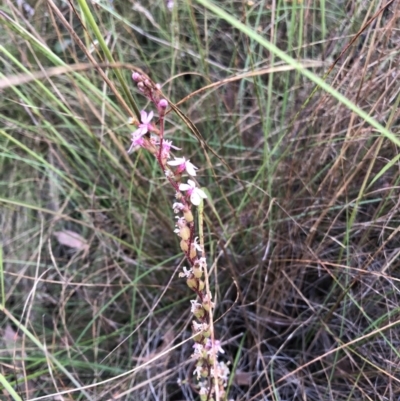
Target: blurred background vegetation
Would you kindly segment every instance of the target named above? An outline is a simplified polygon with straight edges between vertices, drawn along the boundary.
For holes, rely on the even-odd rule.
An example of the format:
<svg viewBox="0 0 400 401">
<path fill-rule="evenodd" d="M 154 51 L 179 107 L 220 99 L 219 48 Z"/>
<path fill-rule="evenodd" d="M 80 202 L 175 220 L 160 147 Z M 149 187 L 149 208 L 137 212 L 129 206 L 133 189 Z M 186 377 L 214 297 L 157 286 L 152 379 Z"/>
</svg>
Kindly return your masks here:
<svg viewBox="0 0 400 401">
<path fill-rule="evenodd" d="M 178 239 L 174 234 L 173 193 L 151 155 L 141 151 L 126 155 L 133 127 L 128 122 L 135 114 L 129 95 L 142 108 L 151 109 L 129 78 L 136 68 L 147 74 L 199 130 L 197 135 L 188 123 L 173 112 L 168 114 L 166 136 L 200 169 L 198 180 L 212 195 L 206 205 L 206 237 L 212 288 L 217 302 L 216 329 L 232 372 L 228 395 L 234 400 L 394 400 L 400 398 L 399 266 L 399 97 L 400 1 L 313 0 L 219 1 L 174 0 L 22 1 L 4 0 L 0 6 L 0 291 L 0 400 L 198 400 L 192 384 L 190 291 L 177 273 L 182 259 Z M 323 77 L 332 90 L 321 90 L 306 76 L 255 39 L 253 32 L 274 45 L 318 77 Z M 220 11 L 210 8 L 215 3 L 247 28 L 234 27 Z M 375 125 L 350 108 L 350 102 L 369 115 Z M 335 90 L 347 98 L 349 105 L 338 101 Z M 382 135 L 381 125 L 392 135 Z"/>
</svg>

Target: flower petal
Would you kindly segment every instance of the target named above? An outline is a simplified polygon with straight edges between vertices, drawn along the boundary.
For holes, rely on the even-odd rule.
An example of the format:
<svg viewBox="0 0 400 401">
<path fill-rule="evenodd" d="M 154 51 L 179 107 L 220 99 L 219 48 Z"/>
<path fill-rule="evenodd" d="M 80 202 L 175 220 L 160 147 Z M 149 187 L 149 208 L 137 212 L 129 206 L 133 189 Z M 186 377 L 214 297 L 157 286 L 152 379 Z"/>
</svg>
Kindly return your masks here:
<svg viewBox="0 0 400 401">
<path fill-rule="evenodd" d="M 189 159 L 185 164 L 186 171 L 189 175 L 194 176 L 196 176 L 196 171 L 194 170 L 199 169 L 193 165 L 193 164 L 189 162 Z"/>
<path fill-rule="evenodd" d="M 202 189 L 198 188 L 197 189 L 196 187 L 195 192 L 197 192 L 200 197 L 204 199 L 207 199 L 207 195 L 206 194 Z"/>
<path fill-rule="evenodd" d="M 152 119 L 154 115 L 154 112 L 152 111 L 150 111 L 146 117 L 146 120 L 145 121 L 141 121 L 146 124 L 150 123 L 150 122 Z"/>
<path fill-rule="evenodd" d="M 144 123 L 145 123 L 145 122 L 147 118 L 147 112 L 144 110 L 143 109 L 140 113 L 141 117 L 141 122 Z"/>
<path fill-rule="evenodd" d="M 201 198 L 196 191 L 193 191 L 190 197 L 191 203 L 195 206 L 199 206 L 201 202 Z"/>
<path fill-rule="evenodd" d="M 175 156 L 175 160 L 169 161 L 166 163 L 172 166 L 177 166 L 182 164 L 185 163 L 185 159 L 184 157 L 182 158 L 176 158 Z"/>
<path fill-rule="evenodd" d="M 180 184 L 179 185 L 179 190 L 183 191 L 187 191 L 192 189 L 192 187 L 191 186 L 187 184 L 182 183 Z"/>
<path fill-rule="evenodd" d="M 142 127 L 139 127 L 138 129 L 134 131 L 131 135 L 132 140 L 136 139 L 141 136 L 143 135 L 142 132 L 143 131 Z"/>
</svg>

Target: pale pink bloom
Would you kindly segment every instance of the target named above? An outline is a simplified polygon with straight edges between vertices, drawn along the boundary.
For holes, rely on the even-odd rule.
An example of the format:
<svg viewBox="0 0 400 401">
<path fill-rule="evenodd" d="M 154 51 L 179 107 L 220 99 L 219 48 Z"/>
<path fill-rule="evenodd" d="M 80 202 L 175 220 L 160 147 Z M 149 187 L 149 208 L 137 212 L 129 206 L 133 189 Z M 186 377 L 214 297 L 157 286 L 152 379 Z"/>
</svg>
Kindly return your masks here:
<svg viewBox="0 0 400 401">
<path fill-rule="evenodd" d="M 193 347 L 194 349 L 194 355 L 200 355 L 202 353 L 203 349 L 204 348 L 202 344 L 198 343 L 194 343 Z"/>
<path fill-rule="evenodd" d="M 184 265 L 183 270 L 184 271 L 179 273 L 179 277 L 187 277 L 187 278 L 191 277 L 192 273 L 192 269 L 190 267 L 189 271 Z"/>
<path fill-rule="evenodd" d="M 200 259 L 199 257 L 199 263 L 200 267 L 204 269 L 205 268 L 207 267 L 207 262 L 205 257 L 201 257 Z"/>
<path fill-rule="evenodd" d="M 198 365 L 194 371 L 193 370 L 193 375 L 197 375 L 197 376 L 198 381 L 201 377 L 202 371 L 203 369 L 201 365 Z M 201 392 L 200 393 L 201 395 Z"/>
<path fill-rule="evenodd" d="M 184 209 L 185 206 L 181 203 L 179 202 L 175 202 L 173 205 L 173 210 L 175 214 L 179 213 L 180 211 Z"/>
<path fill-rule="evenodd" d="M 198 241 L 198 237 L 195 237 L 194 242 L 192 244 L 197 251 L 202 252 L 202 250 L 201 246 L 197 243 Z"/>
<path fill-rule="evenodd" d="M 217 366 L 217 376 L 223 380 L 224 382 L 224 388 L 226 385 L 226 383 L 229 377 L 229 373 L 230 373 L 229 369 L 225 363 L 223 362 L 219 362 Z M 215 376 L 214 372 L 214 368 L 211 368 L 211 376 Z"/>
<path fill-rule="evenodd" d="M 202 308 L 202 305 L 196 301 L 194 300 L 189 301 L 191 302 L 191 312 L 193 313 L 199 309 Z"/>
<path fill-rule="evenodd" d="M 187 191 L 187 192 L 190 197 L 191 203 L 196 206 L 200 205 L 202 199 L 206 199 L 208 197 L 207 196 L 204 191 L 196 187 L 196 185 L 194 181 L 189 179 L 187 184 L 182 184 L 182 182 L 179 186 L 179 190 L 183 191 Z"/>
<path fill-rule="evenodd" d="M 167 162 L 169 165 L 173 166 L 177 166 L 176 173 L 179 174 L 186 170 L 187 173 L 192 176 L 196 176 L 196 171 L 194 170 L 199 169 L 191 163 L 190 160 L 186 160 L 185 157 L 176 158 L 175 156 L 175 160 Z"/>
<path fill-rule="evenodd" d="M 152 129 L 151 124 L 150 122 L 153 117 L 153 110 L 149 113 L 145 112 L 147 111 L 142 110 L 141 113 L 141 124 L 139 124 L 138 129 L 132 133 L 132 139 L 131 137 L 132 142 L 128 152 L 129 154 L 132 150 L 136 150 L 140 147 L 145 147 L 145 141 L 142 137 Z"/>
<path fill-rule="evenodd" d="M 204 331 L 208 329 L 208 324 L 206 323 L 197 323 L 197 322 L 193 320 L 192 323 L 194 331 L 199 332 Z"/>
<path fill-rule="evenodd" d="M 222 354 L 226 352 L 222 349 L 221 344 L 219 340 L 214 340 L 214 347 L 212 347 L 212 343 L 211 339 L 207 339 L 205 346 L 206 349 L 208 354 L 210 355 L 213 353 L 211 352 L 215 352 L 215 354 L 221 353 Z M 214 351 L 211 349 L 214 348 Z"/>
<path fill-rule="evenodd" d="M 170 156 L 170 152 L 171 148 L 176 150 L 180 150 L 182 149 L 177 147 L 173 145 L 172 146 L 172 141 L 166 140 L 163 141 L 162 150 L 162 158 L 164 159 L 168 159 Z M 159 141 L 155 144 L 159 145 Z"/>
<path fill-rule="evenodd" d="M 181 217 L 175 216 L 176 220 L 177 218 L 176 226 L 180 228 L 187 226 L 187 223 L 184 217 Z"/>
<path fill-rule="evenodd" d="M 200 397 L 202 395 L 204 396 L 210 393 L 208 392 L 210 391 L 206 384 L 203 382 L 201 383 L 200 384 L 200 388 L 199 393 Z M 198 378 L 199 379 L 200 379 L 199 375 Z"/>
<path fill-rule="evenodd" d="M 145 145 L 145 141 L 142 136 L 143 135 L 137 135 L 136 132 L 137 132 L 136 130 L 133 134 L 132 132 L 132 136 L 131 140 L 132 142 L 129 149 L 128 148 L 128 153 L 130 153 L 134 150 L 136 150 L 141 147 L 144 147 Z"/>
<path fill-rule="evenodd" d="M 212 295 L 211 293 L 209 298 L 207 293 L 203 299 L 203 306 L 204 304 L 207 305 L 208 303 L 210 307 L 213 308 L 215 307 L 215 303 L 211 301 L 211 297 Z"/>
<path fill-rule="evenodd" d="M 151 123 L 150 122 L 154 115 L 153 111 L 150 111 L 150 113 L 147 113 L 147 112 L 143 110 L 140 112 L 141 116 L 141 123 L 138 128 L 134 133 L 134 134 L 138 136 L 142 136 L 151 131 L 152 127 Z"/>
</svg>

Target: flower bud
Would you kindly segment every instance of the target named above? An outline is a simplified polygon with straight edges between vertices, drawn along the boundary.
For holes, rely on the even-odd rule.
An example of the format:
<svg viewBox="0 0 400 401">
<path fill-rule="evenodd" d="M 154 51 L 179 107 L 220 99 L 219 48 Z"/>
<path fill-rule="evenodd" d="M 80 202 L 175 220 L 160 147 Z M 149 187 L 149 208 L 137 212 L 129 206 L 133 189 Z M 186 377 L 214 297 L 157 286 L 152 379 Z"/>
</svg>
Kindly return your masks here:
<svg viewBox="0 0 400 401">
<path fill-rule="evenodd" d="M 202 308 L 196 308 L 193 313 L 195 317 L 199 319 L 199 320 L 203 319 L 206 313 L 204 309 Z"/>
<path fill-rule="evenodd" d="M 195 265 L 192 270 L 195 277 L 197 278 L 201 278 L 203 274 L 202 269 Z"/>
<path fill-rule="evenodd" d="M 193 290 L 196 290 L 198 286 L 198 280 L 194 278 L 188 278 L 186 282 L 187 282 L 188 287 Z"/>
<path fill-rule="evenodd" d="M 136 82 L 139 82 L 141 79 L 141 75 L 138 73 L 137 72 L 133 72 L 132 75 L 132 80 Z"/>
<path fill-rule="evenodd" d="M 202 307 L 203 305 L 203 307 L 206 312 L 210 312 L 212 306 L 213 305 L 208 302 L 203 302 Z"/>
<path fill-rule="evenodd" d="M 210 337 L 211 336 L 211 332 L 209 327 L 207 330 L 206 328 L 206 330 L 202 332 L 202 335 L 206 338 Z"/>
<path fill-rule="evenodd" d="M 165 99 L 161 99 L 158 104 L 159 107 L 165 109 L 168 107 L 168 101 Z"/>
<path fill-rule="evenodd" d="M 180 228 L 188 226 L 187 225 L 187 224 L 186 220 L 182 217 L 180 217 L 176 216 L 177 220 L 177 221 L 176 225 Z"/>
<path fill-rule="evenodd" d="M 211 293 L 210 296 L 207 294 L 203 297 L 203 300 L 202 305 L 205 310 L 205 311 L 210 312 L 211 309 L 215 307 L 214 301 L 213 303 L 211 300 Z"/>
<path fill-rule="evenodd" d="M 184 252 L 187 252 L 189 248 L 188 243 L 186 240 L 182 239 L 180 243 L 181 250 Z"/>
<path fill-rule="evenodd" d="M 193 338 L 196 343 L 203 344 L 203 346 L 206 342 L 206 338 L 203 335 L 202 333 L 195 335 Z"/>
<path fill-rule="evenodd" d="M 137 119 L 133 117 L 129 117 L 128 122 L 129 125 L 133 125 L 138 126 L 139 124 L 138 120 Z"/>
<path fill-rule="evenodd" d="M 185 218 L 188 223 L 189 223 L 193 222 L 194 218 L 192 213 L 189 209 L 188 211 L 183 211 L 184 218 Z"/>
<path fill-rule="evenodd" d="M 192 243 L 190 248 L 190 252 L 189 256 L 192 260 L 193 259 L 197 256 L 197 252 L 195 247 L 194 244 L 195 243 Z"/>
<path fill-rule="evenodd" d="M 197 289 L 200 291 L 203 291 L 205 287 L 205 285 L 204 281 L 200 280 L 198 280 L 198 285 Z"/>
<path fill-rule="evenodd" d="M 185 226 L 179 229 L 179 233 L 180 237 L 184 240 L 189 240 L 190 236 L 190 231 L 189 227 Z"/>
</svg>

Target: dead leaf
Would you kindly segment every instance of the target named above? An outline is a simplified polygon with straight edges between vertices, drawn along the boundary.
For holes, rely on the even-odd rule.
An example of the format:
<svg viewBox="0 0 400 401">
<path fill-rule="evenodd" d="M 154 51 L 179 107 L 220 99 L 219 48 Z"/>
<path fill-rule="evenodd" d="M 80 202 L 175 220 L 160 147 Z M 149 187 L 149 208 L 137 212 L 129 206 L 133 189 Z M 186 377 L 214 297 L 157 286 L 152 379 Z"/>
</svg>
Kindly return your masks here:
<svg viewBox="0 0 400 401">
<path fill-rule="evenodd" d="M 15 347 L 14 346 L 16 341 L 18 337 L 17 333 L 15 332 L 11 326 L 12 325 L 7 324 L 4 330 L 3 329 L 3 333 L 2 337 L 7 346 Z"/>
<path fill-rule="evenodd" d="M 251 381 L 252 375 L 251 373 L 238 370 L 235 372 L 235 376 L 234 379 L 236 384 L 240 386 L 249 386 L 251 385 Z"/>
<path fill-rule="evenodd" d="M 64 230 L 62 231 L 54 232 L 54 235 L 57 239 L 60 244 L 72 248 L 85 251 L 88 249 L 88 245 L 85 239 L 80 235 L 72 231 L 68 230 Z"/>
</svg>

